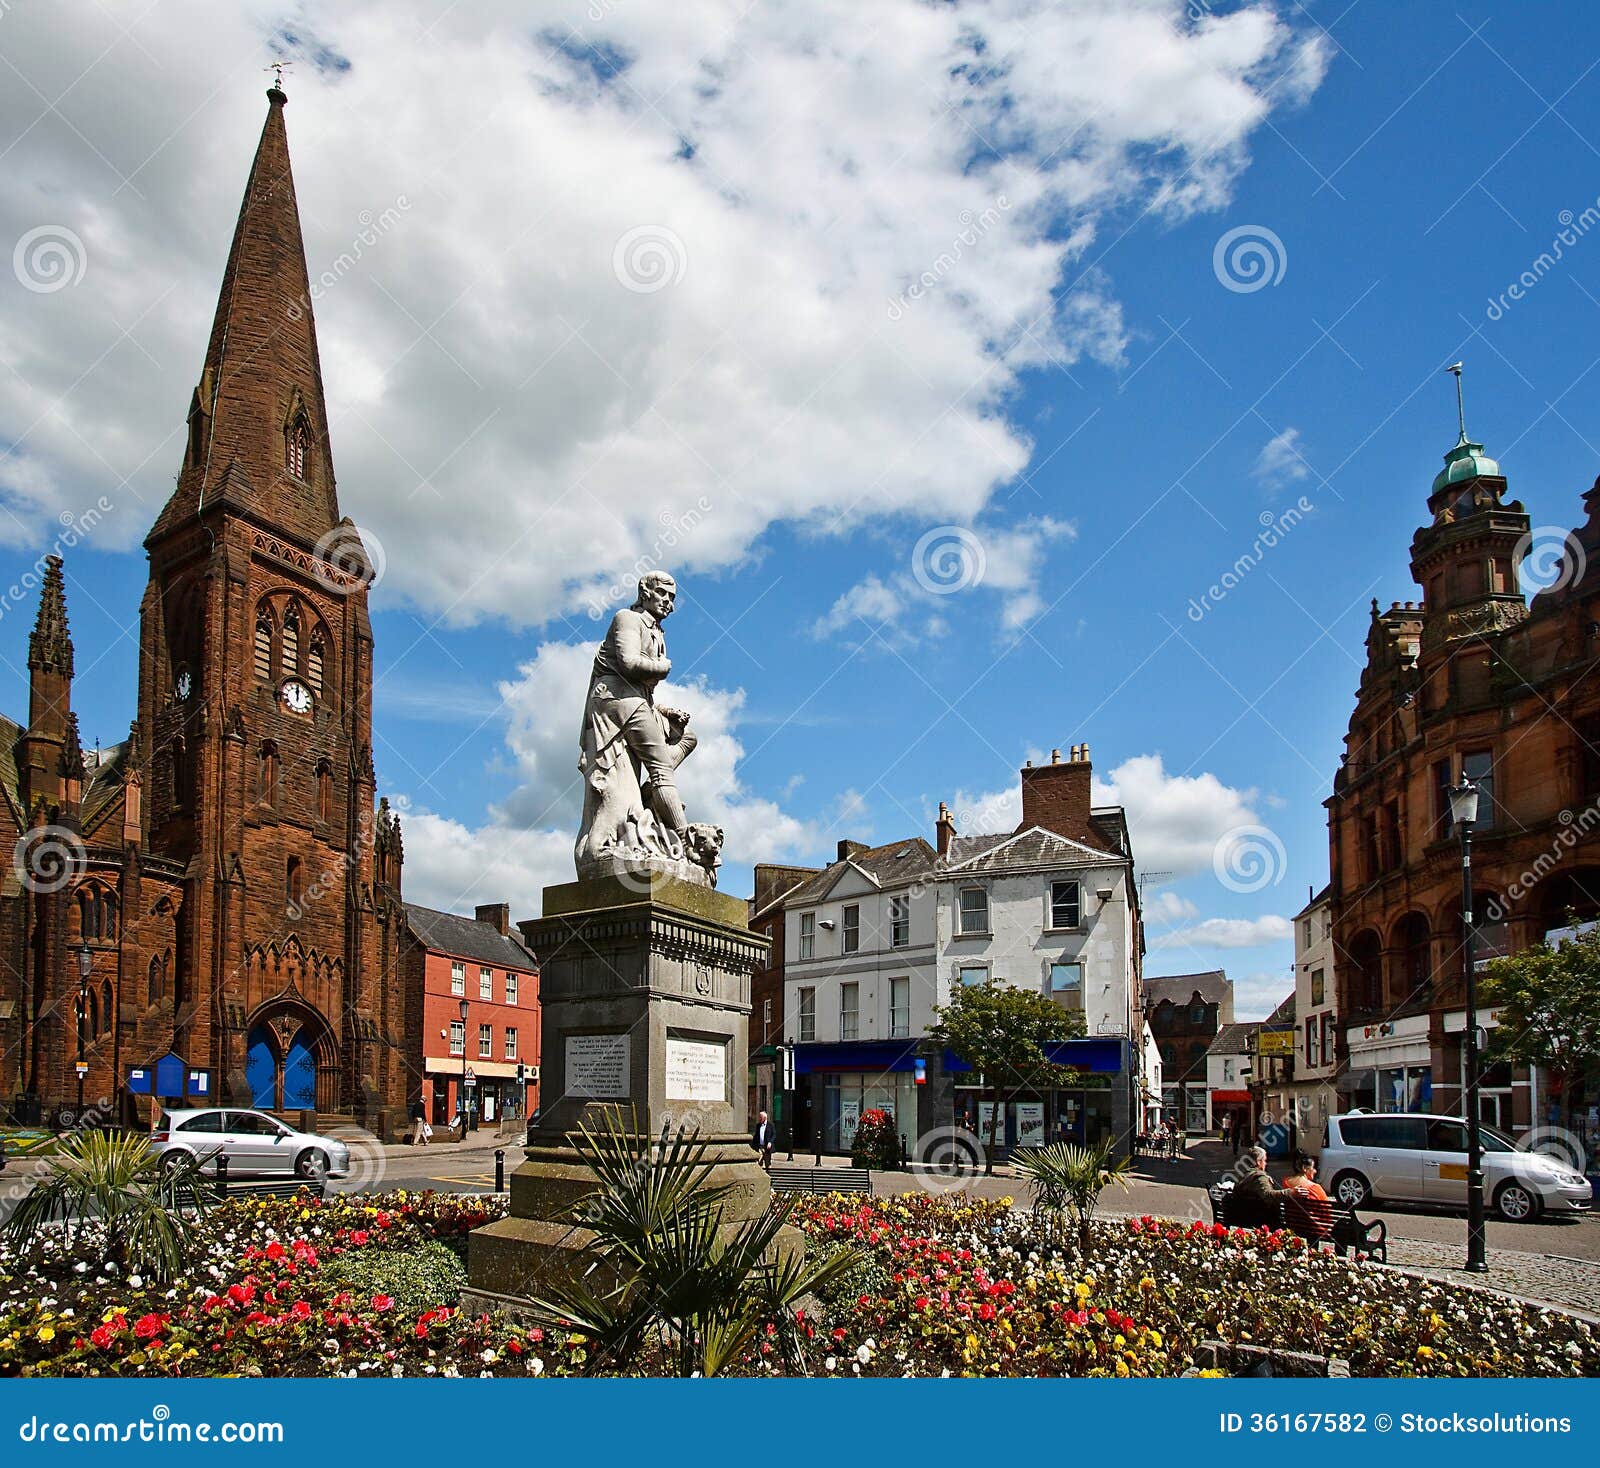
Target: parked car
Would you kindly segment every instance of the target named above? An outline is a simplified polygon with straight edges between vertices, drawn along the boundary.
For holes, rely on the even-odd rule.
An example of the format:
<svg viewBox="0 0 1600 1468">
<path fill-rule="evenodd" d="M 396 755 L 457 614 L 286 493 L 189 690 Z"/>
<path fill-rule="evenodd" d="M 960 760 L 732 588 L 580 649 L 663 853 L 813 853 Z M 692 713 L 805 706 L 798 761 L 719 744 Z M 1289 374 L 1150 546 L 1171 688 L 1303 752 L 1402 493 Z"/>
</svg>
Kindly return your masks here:
<svg viewBox="0 0 1600 1468">
<path fill-rule="evenodd" d="M 295 1130 L 269 1114 L 253 1110 L 212 1108 L 168 1111 L 150 1138 L 153 1149 L 164 1156 L 186 1153 L 198 1159 L 205 1171 L 215 1172 L 217 1156 L 227 1156 L 229 1177 L 294 1176 L 310 1180 L 345 1176 L 351 1168 L 348 1146 L 338 1139 Z"/>
<path fill-rule="evenodd" d="M 1329 1118 L 1319 1168 L 1333 1196 L 1355 1208 L 1375 1198 L 1465 1208 L 1467 1197 L 1467 1126 L 1462 1118 L 1418 1113 L 1348 1113 Z M 1592 1207 L 1590 1182 L 1560 1158 L 1518 1148 L 1510 1138 L 1488 1126 L 1481 1126 L 1485 1199 L 1505 1220 L 1530 1221 L 1544 1212 L 1582 1212 Z"/>
</svg>

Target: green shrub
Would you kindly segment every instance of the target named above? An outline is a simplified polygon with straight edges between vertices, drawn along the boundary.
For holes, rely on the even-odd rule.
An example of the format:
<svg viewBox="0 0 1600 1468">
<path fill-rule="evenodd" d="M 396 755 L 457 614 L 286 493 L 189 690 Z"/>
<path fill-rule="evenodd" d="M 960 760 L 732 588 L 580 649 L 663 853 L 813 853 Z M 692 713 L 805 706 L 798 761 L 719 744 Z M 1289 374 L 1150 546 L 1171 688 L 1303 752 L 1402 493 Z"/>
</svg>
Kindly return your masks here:
<svg viewBox="0 0 1600 1468">
<path fill-rule="evenodd" d="M 322 1276 L 336 1289 L 347 1290 L 365 1302 L 375 1295 L 392 1296 L 396 1309 L 413 1314 L 440 1307 L 456 1305 L 467 1275 L 454 1251 L 441 1241 L 427 1241 L 402 1250 L 372 1246 L 350 1249 L 334 1258 L 322 1268 Z"/>
</svg>

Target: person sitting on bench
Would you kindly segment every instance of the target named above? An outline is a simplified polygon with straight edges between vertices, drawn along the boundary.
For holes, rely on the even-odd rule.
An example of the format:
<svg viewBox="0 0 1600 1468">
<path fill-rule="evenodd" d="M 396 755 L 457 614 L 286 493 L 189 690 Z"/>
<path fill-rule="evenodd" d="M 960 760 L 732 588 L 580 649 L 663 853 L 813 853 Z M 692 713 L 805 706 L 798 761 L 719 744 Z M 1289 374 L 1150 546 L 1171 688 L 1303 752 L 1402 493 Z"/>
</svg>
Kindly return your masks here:
<svg viewBox="0 0 1600 1468">
<path fill-rule="evenodd" d="M 1253 1227 L 1279 1224 L 1283 1194 L 1266 1171 L 1267 1153 L 1260 1145 L 1253 1145 L 1244 1150 L 1246 1171 L 1229 1196 L 1227 1208 L 1229 1222 L 1234 1226 Z"/>
<path fill-rule="evenodd" d="M 1333 1216 L 1330 1198 L 1315 1180 L 1317 1160 L 1302 1151 L 1295 1156 L 1292 1172 L 1283 1183 L 1286 1221 L 1296 1233 L 1312 1242 L 1320 1242 L 1330 1238 L 1333 1231 Z"/>
</svg>

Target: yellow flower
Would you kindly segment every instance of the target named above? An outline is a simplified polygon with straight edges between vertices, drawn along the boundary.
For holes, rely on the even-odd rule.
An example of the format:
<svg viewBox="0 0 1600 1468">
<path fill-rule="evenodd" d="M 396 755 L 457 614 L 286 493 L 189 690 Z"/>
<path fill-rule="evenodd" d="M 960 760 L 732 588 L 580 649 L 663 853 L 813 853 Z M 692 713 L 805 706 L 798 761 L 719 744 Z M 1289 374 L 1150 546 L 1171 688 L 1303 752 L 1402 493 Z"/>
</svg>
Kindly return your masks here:
<svg viewBox="0 0 1600 1468">
<path fill-rule="evenodd" d="M 1013 1207 L 1014 1199 L 1009 1195 L 999 1199 L 999 1206 L 1003 1209 L 1009 1210 Z"/>
<path fill-rule="evenodd" d="M 53 1327 L 49 1325 L 44 1325 L 37 1331 L 37 1339 L 42 1342 L 47 1343 L 53 1340 L 56 1333 Z"/>
<path fill-rule="evenodd" d="M 1425 1345 L 1421 1345 L 1417 1349 L 1416 1353 L 1419 1358 L 1429 1358 L 1433 1357 L 1434 1353 L 1431 1348 Z"/>
<path fill-rule="evenodd" d="M 1080 1302 L 1086 1300 L 1090 1293 L 1089 1285 L 1080 1282 L 1074 1286 L 1074 1294 Z"/>
</svg>

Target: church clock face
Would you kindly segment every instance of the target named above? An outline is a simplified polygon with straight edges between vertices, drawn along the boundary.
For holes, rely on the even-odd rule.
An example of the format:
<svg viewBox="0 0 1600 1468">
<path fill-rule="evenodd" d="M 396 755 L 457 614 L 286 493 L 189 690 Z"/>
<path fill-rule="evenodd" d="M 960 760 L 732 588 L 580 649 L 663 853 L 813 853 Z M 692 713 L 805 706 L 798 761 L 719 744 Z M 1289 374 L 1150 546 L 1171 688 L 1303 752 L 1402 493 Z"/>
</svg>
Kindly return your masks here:
<svg viewBox="0 0 1600 1468">
<path fill-rule="evenodd" d="M 175 682 L 175 689 L 177 696 L 180 700 L 187 701 L 191 696 L 193 684 L 191 672 L 187 669 L 183 669 L 177 675 Z"/>
<path fill-rule="evenodd" d="M 313 697 L 309 688 L 303 683 L 297 680 L 289 680 L 282 685 L 281 695 L 284 706 L 290 711 L 297 714 L 309 714 L 313 706 Z"/>
</svg>

